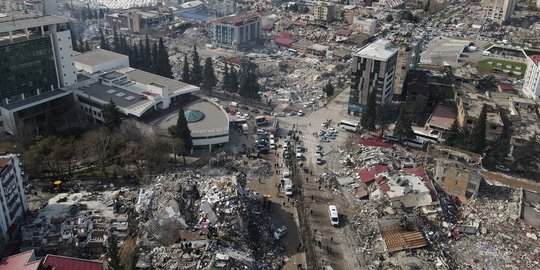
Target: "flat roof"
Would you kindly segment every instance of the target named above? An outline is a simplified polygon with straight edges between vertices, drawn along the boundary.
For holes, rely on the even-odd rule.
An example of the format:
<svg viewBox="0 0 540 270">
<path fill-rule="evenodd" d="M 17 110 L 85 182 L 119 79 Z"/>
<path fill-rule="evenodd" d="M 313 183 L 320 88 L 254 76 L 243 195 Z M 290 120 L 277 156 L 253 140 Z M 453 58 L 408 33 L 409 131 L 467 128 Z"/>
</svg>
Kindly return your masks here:
<svg viewBox="0 0 540 270">
<path fill-rule="evenodd" d="M 198 87 L 188 84 L 172 79 L 164 77 L 154 74 L 137 69 L 129 68 L 131 69 L 122 69 L 117 71 L 122 73 L 127 74 L 129 79 L 139 83 L 148 85 L 152 84 L 152 83 L 168 87 L 172 91 L 184 89 L 188 90 L 189 88 L 198 88 L 191 90 L 199 90 Z"/>
<path fill-rule="evenodd" d="M 359 51 L 355 54 L 360 57 L 379 60 L 386 60 L 388 59 L 398 52 L 398 48 L 393 46 L 391 40 L 380 39 L 364 47 Z"/>
<path fill-rule="evenodd" d="M 128 58 L 128 56 L 110 51 L 101 49 L 97 49 L 92 51 L 81 54 L 74 56 L 74 61 L 86 65 L 93 66 L 104 63 L 120 59 Z"/>
<path fill-rule="evenodd" d="M 196 110 L 200 111 L 204 113 L 204 117 L 201 121 L 190 123 L 188 124 L 189 129 L 194 133 L 216 130 L 225 129 L 229 127 L 229 122 L 226 113 L 219 108 L 215 105 L 205 100 L 201 100 L 188 105 L 184 109 L 185 113 L 189 110 Z M 178 117 L 177 109 L 171 113 L 165 116 L 160 118 L 159 125 L 162 129 L 167 129 L 170 125 L 175 125 Z"/>
<path fill-rule="evenodd" d="M 443 104 L 438 104 L 428 121 L 428 125 L 438 127 L 447 130 L 449 130 L 453 123 L 455 119 L 455 117 L 454 108 L 449 106 L 441 105 Z"/>
<path fill-rule="evenodd" d="M 29 18 L 25 18 L 19 19 L 15 18 L 15 20 L 4 21 L 0 22 L 0 32 L 6 32 L 36 27 L 53 24 L 66 23 L 70 21 L 68 18 L 60 17 L 61 16 L 47 15 L 49 16 L 44 16 Z"/>
<path fill-rule="evenodd" d="M 38 102 L 43 101 L 46 99 L 55 97 L 58 98 L 68 95 L 70 93 L 60 89 L 56 89 L 54 90 L 45 92 L 39 95 L 26 98 L 22 100 L 15 102 L 2 106 L 4 108 L 11 111 L 12 110 L 34 103 Z"/>
<path fill-rule="evenodd" d="M 214 23 L 224 24 L 237 25 L 241 25 L 261 18 L 259 13 L 247 13 L 245 14 L 238 15 L 236 14 L 216 19 Z"/>
<path fill-rule="evenodd" d="M 108 103 L 112 99 L 114 103 L 118 106 L 122 108 L 128 109 L 131 107 L 135 106 L 139 103 L 142 103 L 147 101 L 144 96 L 113 86 L 109 86 L 96 82 L 85 87 L 81 87 L 78 89 L 85 94 L 102 101 Z M 84 98 L 84 95 L 80 96 Z"/>
</svg>

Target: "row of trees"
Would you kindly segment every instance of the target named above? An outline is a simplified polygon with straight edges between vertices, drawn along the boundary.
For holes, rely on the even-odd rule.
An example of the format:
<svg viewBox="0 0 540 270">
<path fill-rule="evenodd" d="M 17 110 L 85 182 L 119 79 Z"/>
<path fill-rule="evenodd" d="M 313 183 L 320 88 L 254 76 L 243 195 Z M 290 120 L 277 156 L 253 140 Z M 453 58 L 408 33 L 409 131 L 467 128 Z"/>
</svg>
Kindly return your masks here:
<svg viewBox="0 0 540 270">
<path fill-rule="evenodd" d="M 456 119 L 449 130 L 447 140 L 446 138 L 445 144 L 451 146 L 463 149 L 472 152 L 478 153 L 482 153 L 486 147 L 486 129 L 487 113 L 485 105 L 482 109 L 480 114 L 471 131 L 466 126 L 462 127 Z"/>
<path fill-rule="evenodd" d="M 29 174 L 33 176 L 51 177 L 64 179 L 73 177 L 76 172 L 88 170 L 97 166 L 104 177 L 109 176 L 111 171 L 115 175 L 131 173 L 135 167 L 135 172 L 139 178 L 158 173 L 167 166 L 167 154 L 179 144 L 185 145 L 174 153 L 188 154 L 192 147 L 191 138 L 184 143 L 186 131 L 182 130 L 182 136 L 172 141 L 157 135 L 149 137 L 144 137 L 132 123 L 125 123 L 124 116 L 117 106 L 112 101 L 102 107 L 104 122 L 102 126 L 78 136 L 64 137 L 50 134 L 39 137 L 24 153 L 23 158 L 27 166 Z M 188 130 L 187 123 L 178 126 Z"/>
<path fill-rule="evenodd" d="M 252 62 L 246 59 L 242 59 L 238 73 L 235 68 L 231 63 L 230 68 L 226 61 L 225 65 L 223 77 L 223 87 L 225 91 L 233 96 L 233 100 L 236 94 L 243 98 L 245 102 L 250 101 L 252 102 L 260 100 L 260 94 L 259 96 L 260 87 L 256 73 L 257 66 Z"/>
<path fill-rule="evenodd" d="M 89 19 L 96 19 L 100 18 L 103 19 L 106 10 L 102 9 L 93 9 L 86 7 L 82 7 L 81 11 L 80 12 L 80 18 L 83 22 Z"/>
<path fill-rule="evenodd" d="M 370 131 L 375 131 L 378 127 L 383 131 L 396 119 L 393 117 L 395 109 L 391 103 L 387 102 L 381 105 L 377 105 L 376 99 L 377 97 L 375 92 L 373 92 L 368 94 L 367 103 L 362 113 L 361 124 L 362 127 Z M 414 118 L 414 113 L 407 106 L 403 105 L 400 109 L 394 129 L 394 136 L 398 138 L 401 141 L 413 138 L 414 134 L 412 127 L 412 123 Z"/>
<path fill-rule="evenodd" d="M 100 41 L 100 46 L 102 49 L 109 50 L 129 56 L 130 62 L 130 66 L 139 69 L 169 78 L 173 78 L 172 71 L 167 49 L 165 46 L 163 38 L 160 37 L 158 43 L 154 40 L 152 46 L 147 35 L 143 44 L 143 38 L 140 39 L 138 44 L 131 44 L 127 40 L 126 36 L 117 33 L 116 29 L 113 30 L 113 40 L 111 45 L 102 33 L 104 32 L 100 29 L 101 40 Z"/>
</svg>

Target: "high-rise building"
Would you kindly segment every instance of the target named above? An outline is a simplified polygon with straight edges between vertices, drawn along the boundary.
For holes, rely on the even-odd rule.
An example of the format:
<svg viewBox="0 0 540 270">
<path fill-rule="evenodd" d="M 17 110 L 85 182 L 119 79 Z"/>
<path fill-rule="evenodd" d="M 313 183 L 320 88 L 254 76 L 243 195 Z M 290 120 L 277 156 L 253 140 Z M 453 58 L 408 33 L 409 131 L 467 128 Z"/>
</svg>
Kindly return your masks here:
<svg viewBox="0 0 540 270">
<path fill-rule="evenodd" d="M 13 154 L 0 156 L 0 251 L 2 250 L 7 241 L 16 238 L 19 227 L 24 218 L 24 214 L 29 209 L 24 190 L 22 173 L 19 160 L 17 156 Z"/>
<path fill-rule="evenodd" d="M 351 79 L 351 85 L 349 103 L 349 113 L 357 114 L 362 111 L 363 107 L 367 104 L 368 94 L 376 92 L 376 104 L 383 104 L 392 100 L 397 57 L 399 48 L 395 47 L 390 40 L 380 39 L 364 47 L 353 56 Z"/>
<path fill-rule="evenodd" d="M 514 11 L 517 1 L 518 0 L 482 0 L 482 4 L 481 13 L 482 18 L 485 19 L 491 20 L 500 24 L 509 19 Z"/>
<path fill-rule="evenodd" d="M 241 15 L 236 15 L 224 17 L 214 20 L 213 25 L 213 34 L 212 43 L 216 46 L 236 50 L 241 50 L 255 45 L 259 43 L 261 36 L 261 19 L 259 13 L 248 13 Z"/>
<path fill-rule="evenodd" d="M 0 19 L 0 59 L 1 63 L 0 70 L 0 111 L 3 118 L 3 127 L 5 132 L 15 135 L 21 126 L 26 126 L 32 130 L 36 129 L 47 114 L 51 118 L 55 110 L 62 109 L 58 100 L 70 94 L 59 89 L 73 84 L 77 82 L 77 76 L 75 72 L 71 37 L 68 25 L 69 19 L 51 15 L 49 16 L 16 18 L 12 17 Z"/>
<path fill-rule="evenodd" d="M 524 82 L 522 90 L 525 95 L 531 98 L 536 99 L 540 99 L 540 55 L 533 55 L 527 58 L 527 67 L 524 79 Z"/>
</svg>

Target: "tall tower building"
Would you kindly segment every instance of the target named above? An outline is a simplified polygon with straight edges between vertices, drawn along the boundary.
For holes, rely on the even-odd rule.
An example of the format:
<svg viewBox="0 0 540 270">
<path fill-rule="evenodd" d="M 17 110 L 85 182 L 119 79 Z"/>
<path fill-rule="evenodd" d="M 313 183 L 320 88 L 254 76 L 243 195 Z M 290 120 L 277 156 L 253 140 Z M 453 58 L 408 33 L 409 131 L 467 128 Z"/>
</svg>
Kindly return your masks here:
<svg viewBox="0 0 540 270">
<path fill-rule="evenodd" d="M 2 250 L 8 240 L 15 239 L 17 235 L 18 228 L 24 219 L 24 214 L 28 209 L 28 205 L 22 181 L 22 173 L 19 160 L 16 155 L 4 155 L 0 157 L 0 251 Z"/>
<path fill-rule="evenodd" d="M 482 0 L 482 4 L 481 15 L 483 19 L 488 19 L 496 22 L 500 24 L 509 19 L 513 13 L 517 2 L 517 0 Z"/>
<path fill-rule="evenodd" d="M 527 58 L 527 67 L 526 72 L 524 77 L 524 81 L 522 91 L 525 95 L 531 98 L 536 99 L 540 99 L 540 55 L 533 55 Z"/>
<path fill-rule="evenodd" d="M 364 106 L 367 104 L 368 94 L 375 92 L 377 105 L 383 104 L 392 100 L 397 59 L 398 52 L 399 48 L 395 47 L 390 40 L 380 39 L 362 48 L 353 57 L 351 79 L 351 85 L 349 101 L 349 112 L 356 115 L 362 111 Z"/>
<path fill-rule="evenodd" d="M 16 18 L 12 17 L 0 19 L 0 80 L 0 111 L 3 118 L 4 131 L 13 134 L 17 133 L 18 125 L 37 123 L 44 118 L 43 114 L 49 114 L 59 105 L 56 99 L 67 95 L 68 93 L 59 89 L 73 84 L 77 82 L 74 64 L 71 36 L 68 26 L 69 19 L 51 15 L 49 16 Z"/>
</svg>

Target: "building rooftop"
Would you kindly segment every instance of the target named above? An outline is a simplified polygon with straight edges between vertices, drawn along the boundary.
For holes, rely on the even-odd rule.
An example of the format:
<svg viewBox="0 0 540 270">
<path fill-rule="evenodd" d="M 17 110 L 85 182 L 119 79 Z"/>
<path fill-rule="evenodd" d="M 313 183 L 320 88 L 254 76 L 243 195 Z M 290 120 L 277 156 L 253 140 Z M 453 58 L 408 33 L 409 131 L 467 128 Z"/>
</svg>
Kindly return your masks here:
<svg viewBox="0 0 540 270">
<path fill-rule="evenodd" d="M 198 133 L 206 133 L 213 130 L 220 130 L 228 128 L 229 122 L 227 114 L 215 105 L 205 100 L 201 100 L 200 102 L 195 102 L 184 108 L 185 112 L 192 111 L 199 111 L 203 113 L 204 117 L 199 121 L 188 123 L 188 126 L 192 133 L 192 136 Z M 165 129 L 172 125 L 175 125 L 177 120 L 177 113 L 175 112 L 172 117 L 166 116 L 159 124 L 161 128 Z"/>
<path fill-rule="evenodd" d="M 139 83 L 148 85 L 153 84 L 157 84 L 166 87 L 171 90 L 171 94 L 174 94 L 174 96 L 199 90 L 199 87 L 188 84 L 172 79 L 164 77 L 147 72 L 140 70 L 132 68 L 123 68 L 116 71 L 120 73 L 127 74 L 129 79 Z"/>
<path fill-rule="evenodd" d="M 382 173 L 388 172 L 388 167 L 383 165 L 376 165 L 370 168 L 364 168 L 360 170 L 358 174 L 360 178 L 361 182 L 366 183 L 370 182 L 374 180 L 375 180 L 375 176 Z"/>
<path fill-rule="evenodd" d="M 442 129 L 449 130 L 451 126 L 455 119 L 455 115 L 454 108 L 442 104 L 438 104 L 428 120 L 428 125 L 437 127 Z"/>
<path fill-rule="evenodd" d="M 237 25 L 242 25 L 246 23 L 260 19 L 260 14 L 258 13 L 245 13 L 247 14 L 238 15 L 234 14 L 234 15 L 224 17 L 216 19 L 214 22 L 216 23 L 223 24 Z"/>
<path fill-rule="evenodd" d="M 531 60 L 536 64 L 538 64 L 540 61 L 540 55 L 533 55 L 529 57 L 531 58 Z"/>
<path fill-rule="evenodd" d="M 55 255 L 48 254 L 43 261 L 43 264 L 48 266 L 55 270 L 103 270 L 103 263 L 100 261 L 86 260 L 77 258 L 67 257 Z"/>
<path fill-rule="evenodd" d="M 116 53 L 111 51 L 99 49 L 81 54 L 74 56 L 74 61 L 86 65 L 92 66 L 112 61 L 119 59 L 127 58 L 128 56 Z"/>
<path fill-rule="evenodd" d="M 147 103 L 148 101 L 144 96 L 130 91 L 113 86 L 104 85 L 98 82 L 93 83 L 88 85 L 89 86 L 79 88 L 83 93 L 95 99 L 99 99 L 104 103 L 108 103 L 111 99 L 118 106 L 121 108 L 127 109 L 141 105 Z"/>
<path fill-rule="evenodd" d="M 42 260 L 35 260 L 34 251 L 30 250 L 25 252 L 24 252 L 11 256 L 1 259 L 0 264 L 0 270 L 37 270 L 41 261 Z"/>
<path fill-rule="evenodd" d="M 379 60 L 383 60 L 383 61 L 388 59 L 398 52 L 398 48 L 393 46 L 392 41 L 384 39 L 380 39 L 364 47 L 355 54 L 360 57 L 374 59 Z"/>
<path fill-rule="evenodd" d="M 26 98 L 22 100 L 5 105 L 1 106 L 4 108 L 11 111 L 13 110 L 17 111 L 25 109 L 31 105 L 38 105 L 36 104 L 47 102 L 54 99 L 69 95 L 70 93 L 66 91 L 59 89 L 54 90 L 45 92 L 39 95 Z"/>
<path fill-rule="evenodd" d="M 29 28 L 38 27 L 45 25 L 49 25 L 62 23 L 66 23 L 71 21 L 67 18 L 51 15 L 47 16 L 43 16 L 27 18 L 24 18 L 12 20 L 12 17 L 7 17 L 1 20 L 0 21 L 0 33 L 2 33 Z"/>
<path fill-rule="evenodd" d="M 11 159 L 8 157 L 0 157 L 0 171 L 1 173 L 10 161 Z"/>
</svg>

